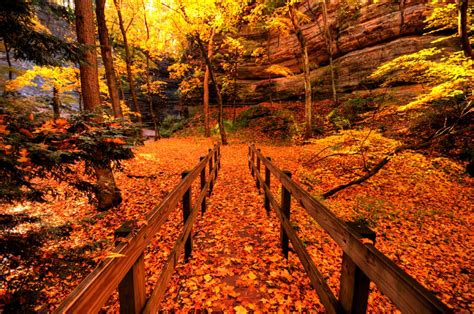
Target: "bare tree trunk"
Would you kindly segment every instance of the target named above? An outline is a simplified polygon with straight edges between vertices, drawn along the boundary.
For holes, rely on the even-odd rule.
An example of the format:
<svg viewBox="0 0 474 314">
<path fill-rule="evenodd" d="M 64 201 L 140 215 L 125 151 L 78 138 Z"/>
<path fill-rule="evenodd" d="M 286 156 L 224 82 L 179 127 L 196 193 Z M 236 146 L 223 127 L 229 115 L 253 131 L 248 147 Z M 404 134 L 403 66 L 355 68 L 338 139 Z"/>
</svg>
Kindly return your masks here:
<svg viewBox="0 0 474 314">
<path fill-rule="evenodd" d="M 292 5 L 290 8 L 290 17 L 292 22 L 293 28 L 296 34 L 300 46 L 303 59 L 304 86 L 305 92 L 305 138 L 307 139 L 312 137 L 312 94 L 310 76 L 310 67 L 306 41 L 302 32 L 298 19 L 296 12 L 297 9 Z"/>
<path fill-rule="evenodd" d="M 104 65 L 108 89 L 112 104 L 113 113 L 115 118 L 123 117 L 122 111 L 121 109 L 118 91 L 113 62 L 112 51 L 111 46 L 109 40 L 109 36 L 105 18 L 105 6 L 106 0 L 96 0 L 96 14 L 98 29 L 101 52 L 102 58 Z"/>
<path fill-rule="evenodd" d="M 142 119 L 136 93 L 135 87 L 135 83 L 133 78 L 133 74 L 131 68 L 132 63 L 132 59 L 128 43 L 126 31 L 124 26 L 122 14 L 120 5 L 119 0 L 114 0 L 114 4 L 116 9 L 119 21 L 119 25 L 123 39 L 126 59 L 127 76 L 129 84 L 130 92 L 132 96 L 133 107 L 132 109 L 137 115 L 137 120 L 142 123 Z"/>
<path fill-rule="evenodd" d="M 207 67 L 208 67 L 211 80 L 215 88 L 217 94 L 219 107 L 218 114 L 218 122 L 219 130 L 221 137 L 222 145 L 227 145 L 228 143 L 223 122 L 223 104 L 222 95 L 216 79 L 214 71 L 210 59 L 202 41 L 198 35 L 194 37 L 197 43 L 205 60 Z"/>
<path fill-rule="evenodd" d="M 458 0 L 458 34 L 459 34 L 463 50 L 466 57 L 470 58 L 474 58 L 472 50 L 468 33 L 467 25 L 468 19 L 467 13 L 469 5 L 469 0 Z"/>
<path fill-rule="evenodd" d="M 60 118 L 60 107 L 61 103 L 60 99 L 59 90 L 57 87 L 53 87 L 53 98 L 52 102 L 53 112 L 53 119 L 55 120 Z"/>
<path fill-rule="evenodd" d="M 12 66 L 10 55 L 10 48 L 6 40 L 4 39 L 3 41 L 4 43 L 6 55 L 6 58 L 8 66 L 8 76 L 9 80 L 11 80 L 13 79 L 13 75 Z"/>
<path fill-rule="evenodd" d="M 333 100 L 334 103 L 337 103 L 337 93 L 336 88 L 335 75 L 333 61 L 332 40 L 329 28 L 328 21 L 328 17 L 327 8 L 325 0 L 323 0 L 322 3 L 323 18 L 324 24 L 326 43 L 327 48 L 329 57 L 329 62 L 331 77 Z"/>
<path fill-rule="evenodd" d="M 96 111 L 100 104 L 96 49 L 88 49 L 83 52 L 83 61 L 80 65 L 80 72 L 82 96 L 84 105 L 84 110 L 93 112 Z M 110 164 L 105 165 L 94 165 L 97 181 L 97 185 L 96 196 L 98 200 L 98 210 L 106 210 L 116 205 L 120 204 L 121 200 L 120 191 L 116 186 L 112 170 Z M 78 42 L 90 47 L 95 45 L 95 39 L 94 22 L 92 0 L 75 0 L 76 29 Z"/>
<path fill-rule="evenodd" d="M 147 92 L 149 103 L 149 108 L 155 132 L 155 142 L 159 137 L 159 132 L 153 106 L 153 100 L 151 88 L 150 75 L 150 59 L 147 53 L 146 58 L 146 73 L 145 77 L 146 77 Z M 144 22 L 146 30 L 147 36 L 147 42 L 150 38 L 150 32 L 146 13 L 146 9 L 144 1 L 142 0 L 142 4 L 144 11 Z"/>
<path fill-rule="evenodd" d="M 210 117 L 209 94 L 209 76 L 210 70 L 206 63 L 206 68 L 204 76 L 203 87 L 203 100 L 204 122 L 204 129 L 205 137 L 210 137 Z M 211 59 L 213 55 L 213 46 L 214 32 L 212 31 L 210 39 L 208 45 L 207 54 L 209 59 L 210 58 Z"/>
</svg>

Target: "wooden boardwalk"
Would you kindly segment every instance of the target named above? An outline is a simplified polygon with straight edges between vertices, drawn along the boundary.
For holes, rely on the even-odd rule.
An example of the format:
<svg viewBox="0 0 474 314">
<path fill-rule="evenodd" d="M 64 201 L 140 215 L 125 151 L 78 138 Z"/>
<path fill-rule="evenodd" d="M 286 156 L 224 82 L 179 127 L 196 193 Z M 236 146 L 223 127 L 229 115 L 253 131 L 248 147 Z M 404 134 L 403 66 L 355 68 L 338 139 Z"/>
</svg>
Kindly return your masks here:
<svg viewBox="0 0 474 314">
<path fill-rule="evenodd" d="M 147 217 L 148 223 L 141 229 L 117 236 L 129 238 L 117 246 L 113 252 L 122 257 L 104 260 L 63 302 L 56 312 L 97 312 L 118 287 L 121 313 L 154 313 L 159 310 L 182 311 L 209 310 L 244 313 L 249 310 L 257 312 L 292 311 L 342 313 L 364 313 L 367 309 L 370 281 L 405 313 L 448 313 L 450 309 L 425 288 L 374 247 L 375 235 L 370 229 L 342 221 L 291 179 L 291 173 L 279 169 L 253 145 L 238 152 L 215 145 L 192 170 L 183 172 L 181 181 Z M 338 291 L 331 289 L 291 222 L 291 207 L 299 203 L 303 213 L 315 220 L 343 252 Z M 180 201 L 183 214 L 183 228 L 167 260 L 151 293 L 146 293 L 146 280 L 143 252 Z M 289 254 L 290 247 L 295 254 Z"/>
<path fill-rule="evenodd" d="M 255 183 L 247 167 L 247 147 L 242 147 L 238 156 L 228 156 L 231 152 L 222 147 L 222 167 L 212 196 L 208 201 L 208 209 L 203 217 L 199 217 L 196 225 L 192 258 L 189 263 L 179 265 L 163 304 L 163 310 L 187 310 L 203 308 L 215 310 L 229 310 L 240 305 L 249 310 L 274 311 L 281 309 L 295 309 L 295 305 L 311 304 L 314 306 L 308 310 L 322 310 L 318 298 L 298 261 L 294 257 L 288 262 L 281 253 L 280 245 L 279 222 L 274 214 L 268 217 L 263 206 L 262 197 L 255 187 Z M 235 155 L 235 148 L 231 151 Z"/>
</svg>

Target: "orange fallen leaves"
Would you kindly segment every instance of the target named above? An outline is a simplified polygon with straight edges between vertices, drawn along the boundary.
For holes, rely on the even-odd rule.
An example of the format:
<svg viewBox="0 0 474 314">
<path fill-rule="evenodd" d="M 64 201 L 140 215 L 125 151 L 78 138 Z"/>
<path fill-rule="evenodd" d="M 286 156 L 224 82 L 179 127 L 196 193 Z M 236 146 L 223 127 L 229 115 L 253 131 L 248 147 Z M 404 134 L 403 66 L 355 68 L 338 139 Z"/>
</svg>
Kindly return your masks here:
<svg viewBox="0 0 474 314">
<path fill-rule="evenodd" d="M 240 313 L 255 312 L 315 312 L 323 309 L 300 263 L 291 252 L 288 262 L 281 256 L 279 245 L 279 223 L 273 212 L 268 218 L 263 207 L 263 201 L 246 166 L 246 145 L 223 146 L 222 169 L 205 214 L 198 217 L 194 230 L 194 247 L 192 258 L 184 265 L 181 257 L 162 306 L 163 311 L 186 311 L 201 309 Z M 459 170 L 446 160 L 437 160 L 438 168 L 427 158 L 411 151 L 393 159 L 379 175 L 363 185 L 347 189 L 325 203 L 342 219 L 368 218 L 377 232 L 376 246 L 455 309 L 469 309 L 473 295 L 468 286 L 472 268 L 464 250 L 469 243 L 469 226 L 474 222 L 470 208 L 473 198 L 472 182 L 458 174 Z M 37 306 L 51 303 L 50 311 L 104 258 L 127 258 L 111 253 L 115 240 L 112 232 L 125 220 L 135 219 L 139 228 L 146 225 L 146 215 L 180 180 L 181 171 L 193 166 L 211 143 L 205 140 L 185 139 L 172 139 L 149 143 L 139 149 L 135 159 L 124 163 L 125 171 L 116 175 L 125 202 L 118 208 L 99 215 L 83 195 L 61 185 L 56 185 L 56 190 L 69 197 L 51 198 L 48 204 L 30 203 L 4 210 L 7 214 L 22 213 L 41 218 L 41 223 L 54 228 L 69 222 L 70 235 L 51 239 L 42 246 L 36 262 L 30 268 L 22 256 L 9 256 L 7 266 L 19 264 L 21 269 L 14 268 L 15 276 L 9 274 L 5 291 L 0 291 L 0 300 L 12 296 L 13 284 L 29 277 L 28 271 L 45 274 L 49 281 L 41 286 Z M 264 154 L 272 157 L 279 167 L 292 170 L 295 178 L 315 194 L 351 177 L 343 170 L 356 164 L 356 159 L 339 157 L 329 158 L 314 168 L 302 167 L 299 161 L 328 144 L 327 140 L 300 147 L 261 147 Z M 342 252 L 297 205 L 293 203 L 291 218 L 314 260 L 336 295 L 339 288 L 339 271 Z M 182 228 L 182 214 L 179 207 L 155 237 L 145 253 L 147 288 L 148 294 L 158 278 L 159 272 Z M 368 310 L 375 312 L 395 310 L 381 293 L 372 287 Z M 15 227 L 15 233 L 40 227 L 39 223 L 24 222 Z M 67 267 L 67 273 L 62 275 L 53 268 L 68 260 L 74 260 Z M 117 297 L 113 296 L 105 308 L 110 312 L 118 310 Z M 278 196 L 280 186 L 273 183 L 272 190 Z M 192 192 L 196 197 L 197 185 Z M 23 155 L 28 158 L 27 150 Z"/>
</svg>

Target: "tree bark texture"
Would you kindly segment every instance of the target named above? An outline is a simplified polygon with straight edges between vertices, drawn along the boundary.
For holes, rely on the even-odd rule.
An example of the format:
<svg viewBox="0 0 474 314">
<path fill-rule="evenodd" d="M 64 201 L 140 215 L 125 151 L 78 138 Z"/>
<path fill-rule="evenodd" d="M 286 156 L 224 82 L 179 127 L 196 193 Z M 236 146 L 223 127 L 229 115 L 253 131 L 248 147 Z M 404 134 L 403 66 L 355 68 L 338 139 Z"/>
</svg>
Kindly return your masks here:
<svg viewBox="0 0 474 314">
<path fill-rule="evenodd" d="M 109 39 L 109 35 L 106 23 L 105 16 L 105 6 L 106 0 L 96 0 L 96 14 L 98 29 L 101 52 L 103 62 L 105 70 L 106 79 L 109 93 L 111 100 L 114 117 L 117 118 L 123 117 L 120 102 L 118 91 L 116 78 L 115 74 L 113 61 L 112 50 Z"/>
<path fill-rule="evenodd" d="M 156 140 L 160 137 L 159 133 L 158 126 L 154 110 L 152 92 L 151 88 L 150 69 L 150 59 L 147 53 L 146 58 L 146 71 L 145 75 L 146 81 L 149 106 L 150 113 L 154 128 L 155 132 L 155 140 Z M 142 0 L 142 4 L 144 11 L 144 22 L 146 30 L 147 38 L 147 42 L 150 38 L 150 31 L 146 13 L 146 9 L 144 1 Z"/>
<path fill-rule="evenodd" d="M 13 79 L 13 75 L 11 59 L 10 54 L 10 48 L 6 40 L 5 39 L 3 40 L 5 49 L 7 63 L 9 68 L 8 69 L 8 76 L 9 80 L 11 80 Z"/>
<path fill-rule="evenodd" d="M 61 104 L 59 90 L 57 87 L 53 87 L 53 97 L 52 101 L 53 113 L 53 119 L 55 120 L 60 118 L 60 106 Z"/>
<path fill-rule="evenodd" d="M 458 0 L 458 32 L 460 37 L 461 43 L 465 56 L 469 58 L 474 58 L 472 51 L 472 47 L 471 46 L 467 28 L 468 20 L 468 15 L 467 15 L 469 7 L 469 0 Z"/>
<path fill-rule="evenodd" d="M 219 110 L 218 111 L 218 120 L 219 132 L 221 136 L 222 145 L 227 145 L 228 143 L 223 122 L 223 101 L 221 92 L 216 79 L 212 64 L 207 52 L 201 39 L 198 34 L 195 37 L 197 43 L 205 60 L 207 66 L 209 70 L 209 74 L 212 82 L 216 91 L 218 99 Z"/>
<path fill-rule="evenodd" d="M 203 92 L 203 100 L 204 122 L 204 129 L 205 137 L 210 137 L 210 120 L 209 91 L 209 68 L 206 63 L 205 75 L 204 73 Z M 211 59 L 213 55 L 213 44 L 214 32 L 212 32 L 208 45 L 207 54 L 209 59 Z"/>
<path fill-rule="evenodd" d="M 135 83 L 133 78 L 133 74 L 131 69 L 132 63 L 132 57 L 131 55 L 126 32 L 123 21 L 123 16 L 122 16 L 120 0 L 114 0 L 114 4 L 117 12 L 119 22 L 119 26 L 123 39 L 125 52 L 127 76 L 129 84 L 130 91 L 132 98 L 133 106 L 132 110 L 137 114 L 137 118 L 138 122 L 142 122 L 142 119 L 141 115 L 135 88 Z"/>
<path fill-rule="evenodd" d="M 97 63 L 96 49 L 91 48 L 85 50 L 83 54 L 83 61 L 80 65 L 80 73 L 82 97 L 85 111 L 93 112 L 97 110 L 100 104 Z M 115 182 L 110 164 L 105 165 L 95 165 L 94 168 L 97 180 L 96 196 L 98 201 L 98 210 L 106 210 L 121 203 L 120 190 L 116 187 Z M 78 42 L 89 47 L 94 47 L 95 43 L 95 36 L 93 10 L 92 0 L 75 0 L 76 29 Z"/>
<path fill-rule="evenodd" d="M 84 50 L 83 57 L 83 61 L 80 65 L 80 78 L 84 110 L 89 111 L 94 111 L 100 106 L 99 87 L 98 79 L 97 60 L 96 53 L 94 48 L 95 44 L 95 39 L 94 20 L 91 0 L 75 0 L 76 27 L 78 43 L 85 45 L 90 48 Z"/>
</svg>

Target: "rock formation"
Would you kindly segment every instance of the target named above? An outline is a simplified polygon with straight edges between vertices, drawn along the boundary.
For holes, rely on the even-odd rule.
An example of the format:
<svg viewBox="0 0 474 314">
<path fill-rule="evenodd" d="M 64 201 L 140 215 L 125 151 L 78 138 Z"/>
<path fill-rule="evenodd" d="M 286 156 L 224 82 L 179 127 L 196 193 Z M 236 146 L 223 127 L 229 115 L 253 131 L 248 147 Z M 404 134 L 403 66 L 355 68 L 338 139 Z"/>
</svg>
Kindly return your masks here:
<svg viewBox="0 0 474 314">
<path fill-rule="evenodd" d="M 424 0 L 383 0 L 376 3 L 366 1 L 357 8 L 349 8 L 344 0 L 332 0 L 328 5 L 328 23 L 332 39 L 332 47 L 337 89 L 339 93 L 348 93 L 353 91 L 366 89 L 375 83 L 367 78 L 378 66 L 398 56 L 429 47 L 437 37 L 424 35 L 424 20 L 430 9 Z M 266 47 L 269 58 L 269 64 L 257 65 L 254 60 L 249 60 L 239 68 L 239 94 L 243 103 L 253 103 L 261 101 L 278 100 L 303 97 L 303 88 L 302 71 L 300 65 L 299 48 L 295 34 L 280 36 L 274 33 L 268 34 L 259 34 L 249 30 L 246 36 L 258 41 L 261 47 Z M 329 68 L 329 57 L 323 35 L 324 26 L 322 15 L 319 10 L 319 0 L 309 0 L 299 8 L 312 18 L 312 22 L 305 24 L 303 30 L 308 42 L 311 66 L 311 77 L 313 88 L 313 94 L 317 97 L 327 97 L 332 89 Z M 295 76 L 281 77 L 264 72 L 270 63 L 284 66 L 292 70 Z"/>
</svg>

